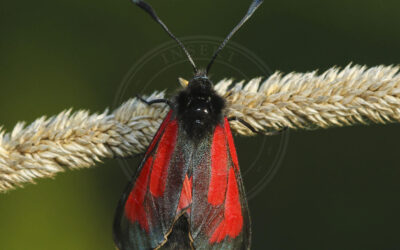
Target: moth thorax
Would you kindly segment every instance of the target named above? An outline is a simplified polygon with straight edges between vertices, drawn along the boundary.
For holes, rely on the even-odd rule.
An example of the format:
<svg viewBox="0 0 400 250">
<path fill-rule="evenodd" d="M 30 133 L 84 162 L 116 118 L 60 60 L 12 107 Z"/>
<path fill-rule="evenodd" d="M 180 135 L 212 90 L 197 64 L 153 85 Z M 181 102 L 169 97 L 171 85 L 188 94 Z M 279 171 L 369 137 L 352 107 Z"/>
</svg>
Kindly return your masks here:
<svg viewBox="0 0 400 250">
<path fill-rule="evenodd" d="M 214 90 L 211 81 L 206 77 L 196 77 L 190 81 L 188 87 L 180 92 L 177 97 L 178 113 L 178 118 L 182 123 L 183 127 L 188 135 L 193 138 L 200 138 L 206 134 L 212 132 L 214 128 L 222 119 L 222 111 L 225 104 L 223 98 L 218 95 Z"/>
</svg>

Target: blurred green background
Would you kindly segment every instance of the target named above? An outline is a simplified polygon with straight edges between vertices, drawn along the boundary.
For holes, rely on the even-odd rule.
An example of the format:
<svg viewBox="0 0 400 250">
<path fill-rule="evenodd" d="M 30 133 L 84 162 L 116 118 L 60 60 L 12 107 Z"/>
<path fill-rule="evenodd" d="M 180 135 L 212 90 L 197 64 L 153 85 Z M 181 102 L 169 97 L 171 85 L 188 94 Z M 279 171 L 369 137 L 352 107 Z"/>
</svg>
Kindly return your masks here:
<svg viewBox="0 0 400 250">
<path fill-rule="evenodd" d="M 287 150 L 277 176 L 249 203 L 253 224 L 253 249 L 400 249 L 400 182 L 399 145 L 400 125 L 394 124 L 329 129 L 309 132 L 291 131 Z M 69 107 L 100 112 L 113 104 L 118 85 L 133 64 L 148 52 L 169 39 L 152 20 L 128 1 L 79 0 L 37 1 L 20 0 L 16 1 L 0 1 L 0 122 L 8 132 L 19 120 L 30 122 L 41 115 L 53 115 Z M 317 69 L 324 70 L 335 65 L 344 66 L 351 62 L 373 66 L 381 64 L 400 64 L 400 20 L 399 16 L 400 2 L 392 0 L 375 1 L 371 0 L 301 1 L 289 0 L 285 1 L 266 1 L 256 14 L 233 39 L 259 56 L 272 70 L 305 72 Z M 95 168 L 59 174 L 54 180 L 39 180 L 37 185 L 31 185 L 0 195 L 0 249 L 113 249 L 111 233 L 114 210 L 127 180 L 116 160 L 109 160 Z M 173 0 L 152 0 L 152 4 L 177 36 L 205 35 L 223 38 L 246 11 L 250 1 L 207 0 L 197 1 Z M 236 142 L 242 170 L 253 161 L 254 149 L 264 138 L 238 138 Z M 176 72 L 171 72 L 164 81 L 152 86 L 146 92 L 176 87 Z M 256 180 L 257 174 L 248 174 L 244 179 L 246 187 Z M 230 73 L 214 68 L 216 80 Z M 263 165 L 270 160 L 265 153 L 258 162 Z M 138 160 L 132 159 L 132 170 L 138 165 Z M 250 66 L 243 66 L 244 73 L 251 70 Z M 191 67 L 185 66 L 181 71 L 188 72 Z"/>
</svg>

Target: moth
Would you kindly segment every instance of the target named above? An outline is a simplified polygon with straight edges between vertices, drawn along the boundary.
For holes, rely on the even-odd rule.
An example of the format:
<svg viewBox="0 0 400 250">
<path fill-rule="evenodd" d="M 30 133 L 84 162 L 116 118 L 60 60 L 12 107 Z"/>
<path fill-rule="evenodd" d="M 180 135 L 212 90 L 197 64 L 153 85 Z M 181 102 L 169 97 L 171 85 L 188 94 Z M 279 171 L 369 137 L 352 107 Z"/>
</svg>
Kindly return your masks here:
<svg viewBox="0 0 400 250">
<path fill-rule="evenodd" d="M 169 105 L 170 109 L 149 146 L 135 176 L 128 185 L 121 198 L 116 211 L 113 230 L 114 241 L 119 250 L 138 249 L 249 249 L 251 242 L 250 218 L 244 189 L 240 173 L 237 155 L 228 120 L 236 119 L 253 130 L 251 126 L 241 119 L 224 116 L 225 100 L 214 91 L 212 81 L 208 78 L 208 73 L 218 54 L 237 30 L 252 16 L 264 0 L 253 0 L 247 13 L 228 35 L 214 54 L 205 70 L 199 70 L 185 47 L 169 30 L 149 4 L 140 0 L 132 0 L 135 4 L 147 12 L 182 48 L 194 69 L 194 77 L 189 81 L 179 79 L 184 88 L 172 100 L 160 99 L 148 101 L 142 100 L 148 104 L 163 103 Z"/>
</svg>

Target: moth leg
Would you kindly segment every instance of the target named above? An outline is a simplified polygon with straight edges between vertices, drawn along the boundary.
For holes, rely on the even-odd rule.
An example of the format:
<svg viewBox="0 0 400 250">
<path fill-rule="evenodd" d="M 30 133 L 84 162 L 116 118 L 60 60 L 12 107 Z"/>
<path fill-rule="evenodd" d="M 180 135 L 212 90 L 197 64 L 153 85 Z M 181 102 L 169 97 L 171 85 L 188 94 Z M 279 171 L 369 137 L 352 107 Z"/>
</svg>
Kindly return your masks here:
<svg viewBox="0 0 400 250">
<path fill-rule="evenodd" d="M 148 101 L 144 99 L 140 96 L 137 95 L 136 97 L 141 101 L 146 104 L 149 105 L 155 104 L 158 103 L 164 103 L 168 105 L 170 107 L 172 107 L 172 103 L 169 100 L 165 99 L 156 99 L 149 101 Z"/>
<path fill-rule="evenodd" d="M 244 125 L 246 127 L 254 133 L 259 134 L 261 133 L 259 132 L 248 123 L 242 119 L 237 117 L 228 117 L 227 120 L 230 121 L 237 121 Z"/>
<path fill-rule="evenodd" d="M 273 135 L 279 135 L 286 131 L 288 128 L 289 127 L 285 127 L 280 130 L 276 131 L 269 132 L 263 133 L 259 131 L 258 131 L 248 123 L 242 119 L 237 117 L 230 117 L 229 116 L 228 121 L 232 121 L 234 120 L 240 122 L 242 124 L 254 133 L 259 134 L 268 135 L 272 136 Z"/>
</svg>

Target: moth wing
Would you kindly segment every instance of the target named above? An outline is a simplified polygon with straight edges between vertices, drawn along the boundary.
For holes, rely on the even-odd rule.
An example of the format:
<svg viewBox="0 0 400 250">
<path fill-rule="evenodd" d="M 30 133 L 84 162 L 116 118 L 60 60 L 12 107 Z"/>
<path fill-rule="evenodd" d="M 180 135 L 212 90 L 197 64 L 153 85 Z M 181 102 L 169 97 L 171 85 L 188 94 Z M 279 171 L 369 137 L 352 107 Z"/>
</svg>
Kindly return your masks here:
<svg viewBox="0 0 400 250">
<path fill-rule="evenodd" d="M 164 244 L 175 220 L 182 186 L 188 167 L 187 160 L 182 150 L 183 144 L 179 138 L 179 127 L 176 119 L 172 117 L 172 111 L 170 111 L 164 120 L 152 141 L 139 168 L 136 176 L 133 180 L 127 187 L 120 201 L 115 215 L 113 232 L 114 236 L 114 241 L 119 249 L 152 249 Z"/>
<path fill-rule="evenodd" d="M 190 217 L 190 223 L 191 235 L 195 249 L 249 249 L 251 232 L 249 214 L 242 181 L 239 169 L 237 157 L 232 135 L 226 117 L 223 125 L 217 125 L 213 134 L 208 140 L 208 150 L 205 150 L 205 154 L 193 169 L 193 193 Z"/>
</svg>

